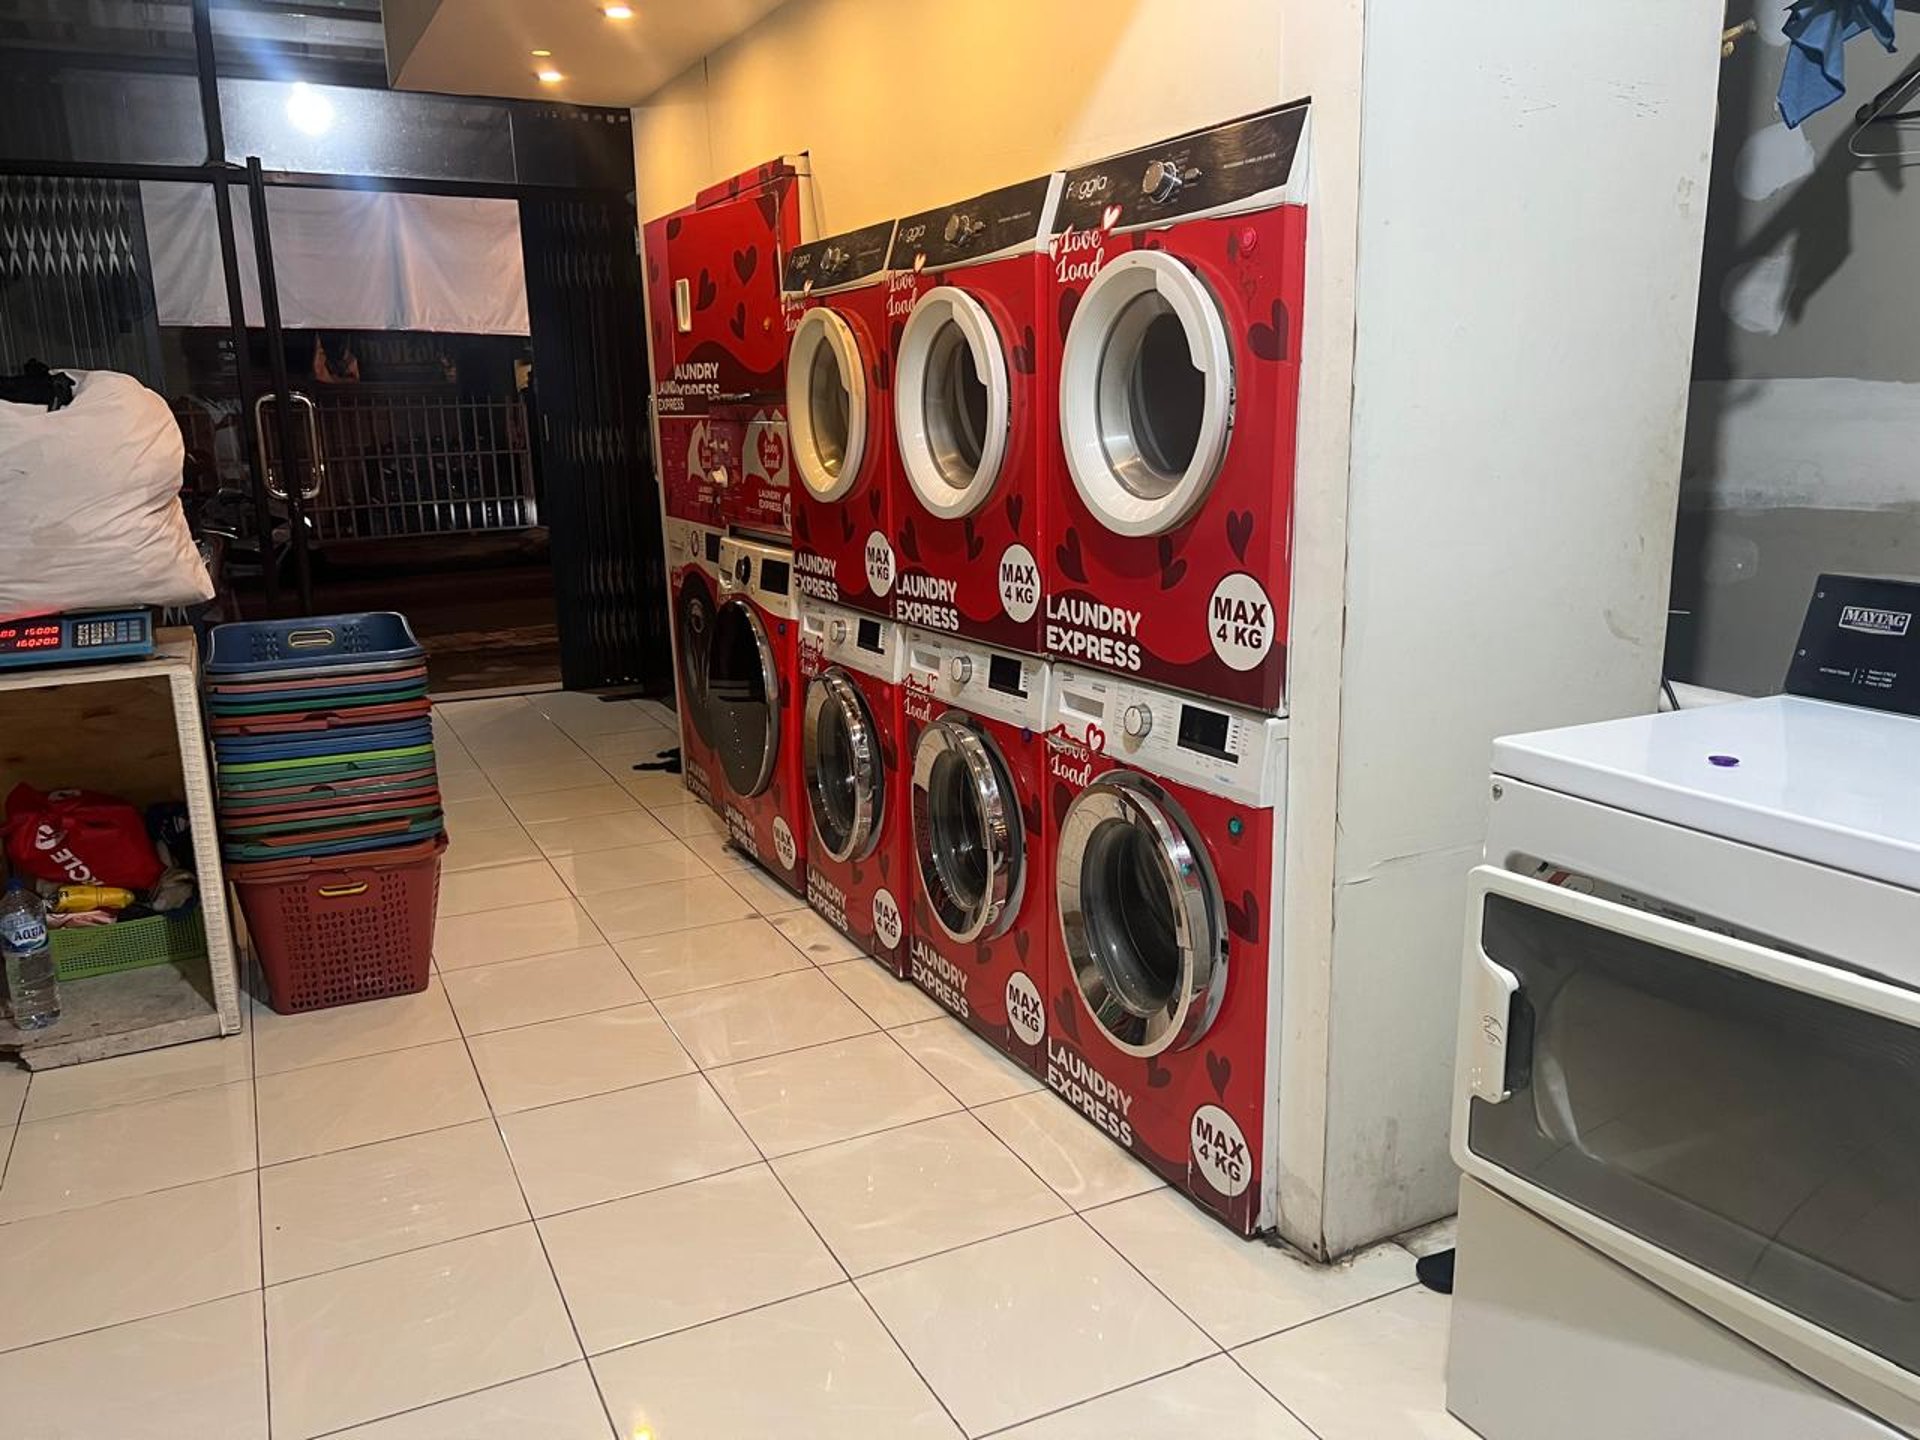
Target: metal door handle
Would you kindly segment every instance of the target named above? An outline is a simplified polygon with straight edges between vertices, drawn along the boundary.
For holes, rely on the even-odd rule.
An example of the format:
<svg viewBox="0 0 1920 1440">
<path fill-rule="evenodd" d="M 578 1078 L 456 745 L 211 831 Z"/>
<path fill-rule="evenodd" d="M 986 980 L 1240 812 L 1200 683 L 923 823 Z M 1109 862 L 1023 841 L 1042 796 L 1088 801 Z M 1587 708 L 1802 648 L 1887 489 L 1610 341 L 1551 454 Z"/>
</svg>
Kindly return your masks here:
<svg viewBox="0 0 1920 1440">
<path fill-rule="evenodd" d="M 304 409 L 309 443 L 308 484 L 301 486 L 301 499 L 310 500 L 319 495 L 325 484 L 326 470 L 317 418 L 317 408 L 310 396 L 298 391 L 289 391 L 289 400 Z M 290 498 L 287 491 L 278 481 L 276 467 L 269 459 L 265 421 L 265 406 L 278 398 L 277 392 L 264 392 L 254 402 L 254 421 L 257 449 L 265 469 L 265 485 L 272 497 L 284 501 Z M 283 464 L 290 457 L 282 457 Z"/>
<path fill-rule="evenodd" d="M 253 408 L 253 416 L 257 450 L 265 475 L 265 487 L 274 499 L 285 500 L 289 498 L 286 491 L 278 484 L 276 468 L 269 457 L 271 453 L 268 446 L 264 415 L 265 405 L 275 398 L 274 392 L 264 392 L 256 397 Z"/>
<path fill-rule="evenodd" d="M 289 399 L 305 411 L 309 443 L 309 482 L 301 491 L 301 500 L 312 500 L 320 494 L 326 482 L 326 465 L 322 447 L 316 405 L 309 395 L 296 390 L 290 392 Z"/>
</svg>

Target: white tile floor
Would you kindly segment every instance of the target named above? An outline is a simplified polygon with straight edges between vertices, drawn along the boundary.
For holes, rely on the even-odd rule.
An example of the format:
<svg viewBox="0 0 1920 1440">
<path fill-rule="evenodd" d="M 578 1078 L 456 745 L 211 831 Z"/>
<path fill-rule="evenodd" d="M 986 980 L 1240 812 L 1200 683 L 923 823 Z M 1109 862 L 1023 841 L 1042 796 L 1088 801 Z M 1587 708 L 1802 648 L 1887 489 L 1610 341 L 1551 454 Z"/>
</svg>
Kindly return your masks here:
<svg viewBox="0 0 1920 1440">
<path fill-rule="evenodd" d="M 875 1440 L 996 1435 L 1029 1440 L 1171 1440 L 1224 1435 L 1296 1440 L 1450 1440 L 1468 1436 L 1441 1404 L 1446 1302 L 1414 1287 L 1411 1252 L 1388 1244 L 1332 1269 L 1229 1237 L 916 993 L 894 981 L 724 847 L 713 819 L 669 778 L 627 768 L 673 740 L 657 707 L 557 695 L 448 704 L 436 716 L 453 832 L 434 984 L 420 996 L 294 1018 L 254 1007 L 246 1035 L 32 1078 L 0 1069 L 0 1394 L 13 1440 L 299 1440 L 326 1435 L 366 1440 Z"/>
</svg>

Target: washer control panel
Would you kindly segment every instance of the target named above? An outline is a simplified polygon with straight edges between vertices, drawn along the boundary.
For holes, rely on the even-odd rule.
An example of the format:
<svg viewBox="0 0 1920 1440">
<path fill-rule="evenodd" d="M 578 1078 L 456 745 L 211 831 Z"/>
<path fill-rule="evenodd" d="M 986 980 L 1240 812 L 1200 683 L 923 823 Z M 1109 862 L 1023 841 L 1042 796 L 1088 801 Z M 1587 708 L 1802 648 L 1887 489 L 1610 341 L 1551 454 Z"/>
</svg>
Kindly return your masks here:
<svg viewBox="0 0 1920 1440">
<path fill-rule="evenodd" d="M 1276 805 L 1284 793 L 1287 720 L 1240 707 L 1130 682 L 1102 672 L 1055 665 L 1046 729 L 1159 777 L 1258 805 Z"/>
<path fill-rule="evenodd" d="M 717 570 L 721 531 L 696 522 L 670 517 L 665 522 L 665 547 L 669 569 L 698 565 L 711 573 Z"/>
<path fill-rule="evenodd" d="M 1046 722 L 1050 668 L 1046 662 L 1017 652 L 1002 650 L 938 632 L 907 629 L 907 685 L 975 715 L 1039 732 Z"/>
<path fill-rule="evenodd" d="M 859 672 L 896 685 L 902 682 L 907 648 L 904 628 L 891 621 L 816 601 L 802 601 L 800 615 L 802 647 L 819 653 L 827 664 Z"/>
<path fill-rule="evenodd" d="M 720 541 L 718 559 L 718 576 L 723 599 L 746 594 L 761 609 L 777 617 L 791 619 L 798 614 L 793 584 L 792 550 L 727 536 Z"/>
</svg>

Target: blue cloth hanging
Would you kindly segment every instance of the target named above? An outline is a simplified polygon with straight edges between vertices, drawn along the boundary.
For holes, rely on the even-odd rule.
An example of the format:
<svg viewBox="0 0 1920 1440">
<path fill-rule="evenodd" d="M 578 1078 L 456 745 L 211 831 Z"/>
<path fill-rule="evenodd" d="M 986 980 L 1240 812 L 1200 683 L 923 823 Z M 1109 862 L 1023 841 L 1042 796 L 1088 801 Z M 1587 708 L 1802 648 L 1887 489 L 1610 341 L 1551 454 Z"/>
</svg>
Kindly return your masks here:
<svg viewBox="0 0 1920 1440">
<path fill-rule="evenodd" d="M 1787 127 L 1798 127 L 1805 119 L 1839 100 L 1845 92 L 1844 45 L 1861 33 L 1872 32 L 1890 54 L 1894 49 L 1894 23 L 1896 0 L 1797 0 L 1783 29 L 1790 43 L 1778 92 L 1778 108 Z"/>
</svg>

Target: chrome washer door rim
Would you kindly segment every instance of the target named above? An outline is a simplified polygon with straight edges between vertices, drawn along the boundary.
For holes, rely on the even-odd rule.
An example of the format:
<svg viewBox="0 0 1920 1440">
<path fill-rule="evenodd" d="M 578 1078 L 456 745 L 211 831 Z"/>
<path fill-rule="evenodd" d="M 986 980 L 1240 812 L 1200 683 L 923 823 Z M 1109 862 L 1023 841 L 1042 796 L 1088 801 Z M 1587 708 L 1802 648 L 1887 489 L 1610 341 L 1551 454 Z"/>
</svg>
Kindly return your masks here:
<svg viewBox="0 0 1920 1440">
<path fill-rule="evenodd" d="M 1100 777 L 1073 799 L 1061 821 L 1056 856 L 1057 916 L 1076 989 L 1083 1005 L 1108 1042 L 1130 1055 L 1148 1057 L 1197 1044 L 1217 1014 L 1227 978 L 1227 932 L 1222 894 L 1203 845 L 1186 816 L 1160 786 L 1138 773 L 1116 771 Z M 1153 879 L 1160 885 L 1173 953 L 1146 957 L 1147 967 L 1131 964 L 1132 933 L 1124 920 L 1102 909 L 1108 881 L 1098 872 L 1110 863 L 1119 840 L 1146 844 Z M 1169 963 L 1173 977 L 1163 996 L 1137 972 Z"/>
<path fill-rule="evenodd" d="M 1017 916 L 1025 882 L 1024 832 L 1018 797 L 1008 769 L 994 742 L 983 730 L 959 716 L 947 715 L 927 727 L 916 744 L 912 781 L 912 811 L 915 854 L 922 888 L 937 924 L 956 942 L 968 944 L 1005 934 Z M 984 881 L 977 896 L 960 894 L 954 878 L 956 867 L 940 841 L 941 822 L 936 809 L 942 771 L 961 765 L 979 825 L 972 838 L 983 856 Z"/>
<path fill-rule="evenodd" d="M 863 859 L 874 850 L 879 836 L 884 790 L 876 731 L 860 691 L 844 671 L 829 669 L 809 683 L 804 720 L 804 765 L 813 833 L 825 855 L 837 862 L 847 863 Z M 822 814 L 830 811 L 820 750 L 822 729 L 830 710 L 836 712 L 851 751 L 851 783 L 855 810 L 843 836 L 829 835 L 822 823 Z"/>
<path fill-rule="evenodd" d="M 715 632 L 729 613 L 736 611 L 743 617 L 755 647 L 767 715 L 765 737 L 757 771 L 751 783 L 743 786 L 736 781 L 737 747 L 729 743 L 730 736 L 720 734 L 715 741 L 727 783 L 741 799 L 760 796 L 770 784 L 781 741 L 780 679 L 765 625 L 752 605 L 742 597 L 735 597 L 725 602 L 716 613 Z M 707 694 L 717 731 L 730 719 L 735 702 L 715 698 L 712 668 L 719 647 L 710 647 Z"/>
</svg>

